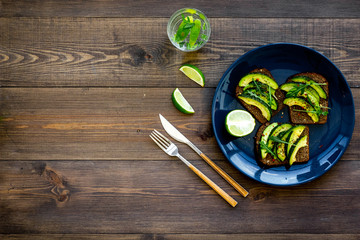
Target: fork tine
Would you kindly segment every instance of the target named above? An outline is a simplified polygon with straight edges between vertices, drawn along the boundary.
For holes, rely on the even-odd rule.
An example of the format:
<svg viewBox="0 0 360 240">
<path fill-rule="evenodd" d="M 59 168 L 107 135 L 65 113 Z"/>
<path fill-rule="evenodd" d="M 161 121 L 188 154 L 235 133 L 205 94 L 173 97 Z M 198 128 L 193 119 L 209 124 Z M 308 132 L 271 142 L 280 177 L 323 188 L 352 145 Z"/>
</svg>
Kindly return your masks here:
<svg viewBox="0 0 360 240">
<path fill-rule="evenodd" d="M 151 132 L 151 136 L 160 144 L 166 149 L 169 147 L 171 142 L 170 143 L 168 142 L 164 139 L 162 139 L 166 137 L 160 135 L 162 134 L 160 133 L 154 129 L 155 130 Z"/>
<path fill-rule="evenodd" d="M 148 136 L 162 149 L 162 150 L 166 152 L 166 148 L 159 143 L 158 140 L 157 140 L 151 135 Z"/>
<path fill-rule="evenodd" d="M 167 148 L 168 147 L 158 136 L 153 133 L 152 132 L 150 136 L 154 139 L 152 140 L 154 140 L 164 148 Z"/>
<path fill-rule="evenodd" d="M 153 133 L 155 133 L 153 134 L 159 138 L 159 140 L 161 140 L 166 146 L 166 147 L 170 146 L 171 142 L 171 141 L 158 131 L 155 129 L 154 129 Z"/>
</svg>

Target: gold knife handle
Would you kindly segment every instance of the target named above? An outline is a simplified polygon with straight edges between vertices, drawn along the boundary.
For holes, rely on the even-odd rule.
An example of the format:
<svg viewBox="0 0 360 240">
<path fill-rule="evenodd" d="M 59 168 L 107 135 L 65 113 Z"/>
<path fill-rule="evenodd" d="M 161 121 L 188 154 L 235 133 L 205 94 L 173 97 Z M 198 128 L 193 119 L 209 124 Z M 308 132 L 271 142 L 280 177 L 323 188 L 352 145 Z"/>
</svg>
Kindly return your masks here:
<svg viewBox="0 0 360 240">
<path fill-rule="evenodd" d="M 189 168 L 195 173 L 204 181 L 213 189 L 225 200 L 233 207 L 234 207 L 237 205 L 237 201 L 234 199 L 217 185 L 204 174 L 201 171 L 191 164 L 190 163 Z"/>
<path fill-rule="evenodd" d="M 213 169 L 217 172 L 230 184 L 244 197 L 248 196 L 248 192 L 240 185 L 230 176 L 218 166 L 209 158 L 203 153 L 200 154 L 200 155 Z"/>
</svg>

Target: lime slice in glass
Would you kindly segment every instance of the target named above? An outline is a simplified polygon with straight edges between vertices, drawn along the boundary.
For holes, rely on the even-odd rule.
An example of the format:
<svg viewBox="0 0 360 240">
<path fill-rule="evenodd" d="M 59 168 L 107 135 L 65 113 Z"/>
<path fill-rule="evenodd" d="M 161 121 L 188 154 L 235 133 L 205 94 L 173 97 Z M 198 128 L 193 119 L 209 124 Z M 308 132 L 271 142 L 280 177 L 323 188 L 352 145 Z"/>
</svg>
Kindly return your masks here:
<svg viewBox="0 0 360 240">
<path fill-rule="evenodd" d="M 255 120 L 250 113 L 244 110 L 234 110 L 227 114 L 225 121 L 226 130 L 232 135 L 236 137 L 241 137 L 245 136 L 249 134 L 254 130 L 255 126 Z"/>
<path fill-rule="evenodd" d="M 204 87 L 205 83 L 205 78 L 201 70 L 194 66 L 189 64 L 183 64 L 185 65 L 181 66 L 179 70 L 185 74 L 185 75 L 198 84 L 203 87 Z"/>
<path fill-rule="evenodd" d="M 178 88 L 177 88 L 173 91 L 172 96 L 172 100 L 176 108 L 180 111 L 187 114 L 191 114 L 195 113 L 194 109 L 192 107 L 184 97 Z"/>
</svg>

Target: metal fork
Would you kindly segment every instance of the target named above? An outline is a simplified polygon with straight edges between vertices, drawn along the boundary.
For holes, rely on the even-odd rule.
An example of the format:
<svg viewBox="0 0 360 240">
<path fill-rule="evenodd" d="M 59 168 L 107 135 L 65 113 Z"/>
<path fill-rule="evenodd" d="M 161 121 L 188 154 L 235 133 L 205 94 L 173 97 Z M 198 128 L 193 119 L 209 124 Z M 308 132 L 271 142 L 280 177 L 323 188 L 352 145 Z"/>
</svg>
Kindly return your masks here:
<svg viewBox="0 0 360 240">
<path fill-rule="evenodd" d="M 177 146 L 162 134 L 155 129 L 154 129 L 150 135 L 149 135 L 152 140 L 166 153 L 171 156 L 175 156 L 179 158 L 184 163 L 196 174 L 203 180 L 222 197 L 233 207 L 237 206 L 237 201 L 235 200 L 228 194 L 223 190 L 204 174 L 183 157 L 179 154 Z"/>
</svg>

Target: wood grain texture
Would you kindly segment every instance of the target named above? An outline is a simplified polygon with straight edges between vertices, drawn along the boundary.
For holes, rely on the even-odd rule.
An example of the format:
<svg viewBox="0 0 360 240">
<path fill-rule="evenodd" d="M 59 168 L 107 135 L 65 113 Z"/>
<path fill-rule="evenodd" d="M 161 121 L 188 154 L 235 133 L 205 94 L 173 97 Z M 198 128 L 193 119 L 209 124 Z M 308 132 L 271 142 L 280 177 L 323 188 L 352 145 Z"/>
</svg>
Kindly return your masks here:
<svg viewBox="0 0 360 240">
<path fill-rule="evenodd" d="M 329 240 L 358 240 L 359 236 L 358 234 L 304 234 L 298 233 L 300 234 L 25 234 L 12 234 L 4 235 L 0 234 L 0 237 L 5 240 L 9 239 L 14 240 L 19 239 L 34 240 L 53 239 L 55 240 L 60 239 L 62 240 L 71 239 L 88 240 L 86 239 L 121 240 L 189 240 L 199 239 L 214 240 L 224 240 L 222 239 L 231 240 L 274 240 L 272 239 L 285 240 L 291 239 L 294 240 L 301 240 L 305 239 L 320 240 L 324 239 Z"/>
<path fill-rule="evenodd" d="M 214 88 L 181 88 L 182 92 L 197 112 L 193 115 L 184 115 L 175 108 L 171 100 L 172 88 L 37 88 L 2 88 L 0 98 L 0 113 L 4 117 L 0 125 L 0 159 L 5 160 L 146 160 L 165 160 L 169 158 L 164 154 L 158 154 L 161 152 L 148 136 L 154 128 L 164 132 L 160 122 L 158 114 L 162 114 L 170 121 L 201 150 L 213 160 L 224 159 L 213 134 L 211 122 L 211 106 L 214 93 Z M 356 123 L 351 143 L 341 160 L 359 160 L 360 125 Z M 184 144 L 177 144 L 185 158 L 202 160 Z M 356 107 L 360 105 L 360 88 L 352 88 Z M 356 109 L 356 118 L 360 118 L 360 111 Z M 248 141 L 252 141 L 251 136 Z"/>
<path fill-rule="evenodd" d="M 210 17 L 230 17 L 234 18 L 241 17 L 296 17 L 301 18 L 312 17 L 360 17 L 360 5 L 358 1 L 346 0 L 339 1 L 333 0 L 304 1 L 298 0 L 294 1 L 278 0 L 269 1 L 263 0 L 256 1 L 244 0 L 213 1 L 209 0 L 202 1 L 186 0 L 177 2 L 166 0 L 138 1 L 123 1 L 101 0 L 84 1 L 78 0 L 64 2 L 60 0 L 39 1 L 13 0 L 2 0 L 0 7 L 0 16 L 13 17 L 66 17 L 70 16 L 83 17 L 124 17 L 128 18 L 137 17 L 162 17 L 166 16 L 170 17 L 173 12 L 181 8 L 188 6 L 194 7 L 203 11 Z"/>
<path fill-rule="evenodd" d="M 223 74 L 232 63 L 247 51 L 266 44 L 280 42 L 289 42 L 305 45 L 321 52 L 336 64 L 343 73 L 352 87 L 360 87 L 360 33 L 358 29 L 360 19 L 312 19 L 266 18 L 262 19 L 252 18 L 222 18 L 210 19 L 212 30 L 210 40 L 201 51 L 193 53 L 183 53 L 175 49 L 170 43 L 166 34 L 166 18 L 39 18 L 0 18 L 0 83 L 2 87 L 133 87 L 197 87 L 196 83 L 190 84 L 188 80 L 178 69 L 184 62 L 196 65 L 205 73 L 206 87 L 216 87 Z"/>
<path fill-rule="evenodd" d="M 211 125 L 211 105 L 216 86 L 227 68 L 243 54 L 255 48 L 269 43 L 286 42 L 302 44 L 317 50 L 329 58 L 344 73 L 354 95 L 356 119 L 360 119 L 360 2 L 348 0 L 291 1 L 281 0 L 174 1 L 52 0 L 46 1 L 0 0 L 0 239 L 113 239 L 132 240 L 245 239 L 249 240 L 288 239 L 359 239 L 360 193 L 360 124 L 356 122 L 353 137 L 347 151 L 333 168 L 314 181 L 293 187 L 274 187 L 262 184 L 245 176 L 227 161 L 217 145 Z M 162 114 L 202 150 L 210 158 L 248 191 L 249 195 L 245 199 L 187 146 L 178 143 L 181 154 L 240 203 L 233 209 L 179 160 L 166 155 L 147 137 L 153 128 L 163 131 L 157 113 Z M 204 48 L 194 53 L 183 53 L 175 49 L 169 41 L 166 32 L 167 21 L 174 11 L 185 6 L 192 6 L 203 10 L 210 19 L 213 34 Z M 178 86 L 197 112 L 193 115 L 185 115 L 176 110 L 171 102 L 171 92 Z M 201 88 L 177 70 L 184 62 L 196 65 L 205 73 L 206 83 L 205 88 Z"/>
<path fill-rule="evenodd" d="M 307 239 L 320 240 L 324 239 L 329 240 L 341 240 L 345 239 L 350 240 L 357 240 L 360 236 L 356 234 L 229 234 L 161 234 L 80 234 L 29 234 L 25 235 L 21 234 L 16 234 L 2 235 L 0 234 L 1 239 L 25 239 L 30 240 L 34 239 L 38 240 L 47 239 L 55 239 L 53 240 L 62 239 L 77 239 L 81 240 L 85 239 L 124 240 L 192 240 L 197 239 L 216 240 L 220 240 L 224 239 L 229 240 L 270 240 L 274 239 L 285 240 L 291 239 L 296 240 L 302 240 L 305 238 Z"/>
<path fill-rule="evenodd" d="M 360 213 L 359 190 L 360 161 L 341 161 L 331 170 L 315 181 L 295 187 L 272 187 L 250 180 L 229 165 L 221 166 L 232 176 L 249 190 L 249 195 L 246 199 L 241 196 L 219 177 L 202 161 L 196 165 L 239 201 L 237 208 L 232 208 L 201 180 L 179 161 L 12 161 L 0 161 L 0 231 L 3 235 L 7 233 L 82 234 L 125 234 L 132 233 L 143 234 L 147 233 L 198 234 L 238 234 L 251 233 L 256 234 L 279 233 L 326 234 L 360 234 L 358 226 L 358 217 Z"/>
</svg>

